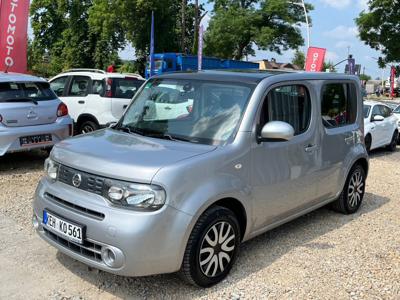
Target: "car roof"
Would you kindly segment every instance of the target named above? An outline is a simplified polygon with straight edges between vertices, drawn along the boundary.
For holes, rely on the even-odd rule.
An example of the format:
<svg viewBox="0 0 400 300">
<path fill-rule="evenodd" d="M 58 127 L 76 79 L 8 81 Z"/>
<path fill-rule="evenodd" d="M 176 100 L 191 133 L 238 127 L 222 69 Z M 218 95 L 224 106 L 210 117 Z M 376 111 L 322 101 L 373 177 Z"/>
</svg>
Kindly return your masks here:
<svg viewBox="0 0 400 300">
<path fill-rule="evenodd" d="M 369 100 L 365 100 L 367 101 L 364 101 L 364 104 L 373 106 L 379 104 L 379 105 L 383 105 L 387 106 L 386 104 L 378 101 Z"/>
<path fill-rule="evenodd" d="M 43 78 L 39 77 L 25 74 L 15 73 L 9 72 L 11 73 L 0 72 L 0 82 L 48 82 Z"/>
<path fill-rule="evenodd" d="M 68 71 L 58 74 L 52 78 L 50 80 L 64 76 L 88 76 L 92 78 L 94 80 L 101 80 L 105 78 L 123 78 L 130 77 L 135 78 L 138 80 L 143 80 L 145 79 L 138 74 L 128 73 L 115 73 L 99 72 L 87 71 L 81 70 L 83 71 Z"/>
<path fill-rule="evenodd" d="M 357 76 L 337 73 L 331 73 L 295 71 L 267 70 L 250 70 L 215 70 L 193 71 L 167 73 L 157 76 L 152 77 L 155 78 L 184 79 L 191 79 L 219 81 L 240 82 L 250 84 L 257 84 L 266 78 L 275 76 L 281 80 L 293 81 L 300 80 L 350 80 L 359 80 Z"/>
</svg>

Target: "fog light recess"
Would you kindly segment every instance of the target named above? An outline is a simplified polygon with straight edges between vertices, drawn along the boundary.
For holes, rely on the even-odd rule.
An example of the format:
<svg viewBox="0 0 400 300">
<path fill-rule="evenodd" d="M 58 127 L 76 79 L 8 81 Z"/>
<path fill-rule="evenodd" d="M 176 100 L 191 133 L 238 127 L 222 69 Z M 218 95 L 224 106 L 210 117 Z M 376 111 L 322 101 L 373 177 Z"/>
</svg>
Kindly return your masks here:
<svg viewBox="0 0 400 300">
<path fill-rule="evenodd" d="M 122 267 L 124 259 L 124 257 L 122 253 L 119 249 L 112 247 L 108 246 L 104 246 L 101 251 L 101 257 L 104 264 L 111 268 L 118 268 Z"/>
</svg>

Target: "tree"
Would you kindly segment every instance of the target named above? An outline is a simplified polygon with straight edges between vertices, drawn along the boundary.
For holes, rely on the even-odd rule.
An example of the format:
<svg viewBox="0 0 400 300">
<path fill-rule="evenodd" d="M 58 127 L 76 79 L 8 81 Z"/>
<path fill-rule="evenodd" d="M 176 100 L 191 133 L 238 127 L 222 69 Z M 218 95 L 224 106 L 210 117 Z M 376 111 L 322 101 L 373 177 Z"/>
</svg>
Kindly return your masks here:
<svg viewBox="0 0 400 300">
<path fill-rule="evenodd" d="M 373 49 L 382 51 L 383 57 L 379 64 L 381 68 L 386 64 L 391 62 L 400 61 L 400 49 L 398 41 L 398 29 L 400 25 L 400 1 L 378 0 L 370 0 L 368 3 L 369 11 L 362 11 L 356 21 L 358 27 L 360 39 L 363 41 Z"/>
<path fill-rule="evenodd" d="M 324 62 L 323 65 L 323 70 L 321 71 L 326 72 L 324 71 L 329 70 L 331 72 L 332 72 L 336 73 L 337 71 L 335 67 L 334 66 L 333 62 L 329 61 L 330 62 Z"/>
<path fill-rule="evenodd" d="M 296 51 L 293 58 L 292 59 L 292 63 L 300 67 L 300 68 L 304 68 L 305 64 L 305 60 L 306 60 L 304 52 L 297 50 Z"/>
<path fill-rule="evenodd" d="M 362 74 L 359 76 L 360 80 L 364 81 L 368 81 L 371 80 L 371 76 L 364 74 Z"/>
<path fill-rule="evenodd" d="M 299 25 L 305 22 L 304 12 L 301 6 L 295 4 L 290 0 L 264 0 L 260 1 L 252 0 L 216 0 L 214 4 L 214 12 L 205 37 L 206 44 L 205 49 L 205 54 L 216 56 L 223 58 L 230 58 L 241 59 L 245 56 L 250 55 L 254 55 L 254 45 L 260 49 L 272 51 L 281 54 L 282 50 L 295 49 L 304 44 Z M 308 11 L 313 9 L 312 4 L 305 4 Z"/>
</svg>

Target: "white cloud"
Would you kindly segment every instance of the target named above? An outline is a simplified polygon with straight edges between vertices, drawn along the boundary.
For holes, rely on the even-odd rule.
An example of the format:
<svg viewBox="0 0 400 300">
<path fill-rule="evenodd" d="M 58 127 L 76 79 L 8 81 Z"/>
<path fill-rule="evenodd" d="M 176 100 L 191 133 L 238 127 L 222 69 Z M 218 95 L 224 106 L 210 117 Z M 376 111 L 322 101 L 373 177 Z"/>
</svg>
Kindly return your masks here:
<svg viewBox="0 0 400 300">
<path fill-rule="evenodd" d="M 334 8 L 341 9 L 342 9 L 350 5 L 352 1 L 350 0 L 322 0 L 320 1 L 327 5 Z"/>
<path fill-rule="evenodd" d="M 208 12 L 204 17 L 201 22 L 201 25 L 203 25 L 205 31 L 207 29 L 211 18 Z"/>
<path fill-rule="evenodd" d="M 354 38 L 358 36 L 358 31 L 357 27 L 349 27 L 341 25 L 340 25 L 329 31 L 327 31 L 323 33 L 324 36 L 332 38 L 337 39 Z"/>
<path fill-rule="evenodd" d="M 340 41 L 338 41 L 335 45 L 335 47 L 341 49 L 345 49 L 349 47 L 351 48 L 353 47 L 353 43 L 348 41 L 342 40 Z"/>
<path fill-rule="evenodd" d="M 368 10 L 369 9 L 368 4 L 368 0 L 358 0 L 358 4 L 360 8 L 360 9 L 364 10 Z"/>
<path fill-rule="evenodd" d="M 331 51 L 327 51 L 325 56 L 325 60 L 326 62 L 330 62 L 334 63 L 338 61 L 339 59 L 339 55 L 335 52 Z"/>
</svg>

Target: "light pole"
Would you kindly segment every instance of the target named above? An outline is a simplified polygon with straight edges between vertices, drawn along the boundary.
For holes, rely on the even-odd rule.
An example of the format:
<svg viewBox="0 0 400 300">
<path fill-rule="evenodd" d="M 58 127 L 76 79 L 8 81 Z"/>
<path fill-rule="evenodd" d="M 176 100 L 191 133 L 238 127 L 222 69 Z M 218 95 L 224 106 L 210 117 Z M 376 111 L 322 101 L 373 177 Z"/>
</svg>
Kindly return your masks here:
<svg viewBox="0 0 400 300">
<path fill-rule="evenodd" d="M 306 7 L 304 0 L 301 0 L 301 3 L 297 2 L 293 2 L 293 4 L 303 7 L 306 21 L 307 29 L 307 49 L 310 48 L 310 28 L 309 19 Z"/>
</svg>

